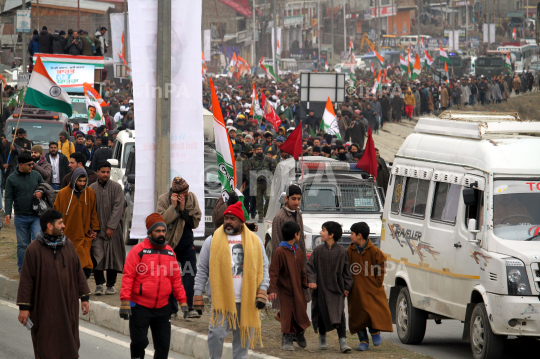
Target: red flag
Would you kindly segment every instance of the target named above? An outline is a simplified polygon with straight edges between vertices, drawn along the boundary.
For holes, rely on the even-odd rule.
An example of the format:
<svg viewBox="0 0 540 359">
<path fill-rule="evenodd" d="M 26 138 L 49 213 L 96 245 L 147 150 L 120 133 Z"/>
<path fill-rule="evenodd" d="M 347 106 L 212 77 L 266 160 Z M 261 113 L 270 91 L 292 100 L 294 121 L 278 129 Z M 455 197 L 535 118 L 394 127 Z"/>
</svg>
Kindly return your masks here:
<svg viewBox="0 0 540 359">
<path fill-rule="evenodd" d="M 263 105 L 263 115 L 267 121 L 273 125 L 276 133 L 278 132 L 279 126 L 280 125 L 282 121 L 276 113 L 270 102 L 266 100 L 265 94 L 261 94 L 261 97 Z"/>
<path fill-rule="evenodd" d="M 278 147 L 280 150 L 289 154 L 297 161 L 303 150 L 302 143 L 303 143 L 302 138 L 302 121 L 297 127 L 296 127 L 283 144 Z"/>
<path fill-rule="evenodd" d="M 372 175 L 376 180 L 377 174 L 377 161 L 374 143 L 371 132 L 371 125 L 368 128 L 368 139 L 366 145 L 364 153 L 356 165 L 356 167 L 361 169 Z"/>
</svg>

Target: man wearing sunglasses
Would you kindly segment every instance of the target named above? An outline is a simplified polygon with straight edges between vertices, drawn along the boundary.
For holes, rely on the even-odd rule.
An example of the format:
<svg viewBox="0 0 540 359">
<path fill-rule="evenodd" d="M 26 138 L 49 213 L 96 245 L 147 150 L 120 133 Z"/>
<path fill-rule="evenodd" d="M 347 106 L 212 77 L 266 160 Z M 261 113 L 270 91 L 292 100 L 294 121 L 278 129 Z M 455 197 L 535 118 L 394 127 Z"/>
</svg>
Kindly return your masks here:
<svg viewBox="0 0 540 359">
<path fill-rule="evenodd" d="M 34 212 L 32 206 L 32 198 L 40 199 L 43 193 L 35 191 L 38 184 L 45 182 L 37 171 L 32 170 L 35 163 L 29 153 L 24 153 L 17 157 L 19 165 L 16 171 L 10 175 L 7 179 L 5 190 L 5 219 L 6 225 L 10 225 L 11 221 L 12 209 L 15 213 L 14 225 L 15 223 L 17 242 L 17 265 L 20 274 L 27 246 L 35 239 L 36 234 L 40 232 L 40 223 L 39 218 Z M 33 189 L 31 192 L 27 189 Z"/>
</svg>

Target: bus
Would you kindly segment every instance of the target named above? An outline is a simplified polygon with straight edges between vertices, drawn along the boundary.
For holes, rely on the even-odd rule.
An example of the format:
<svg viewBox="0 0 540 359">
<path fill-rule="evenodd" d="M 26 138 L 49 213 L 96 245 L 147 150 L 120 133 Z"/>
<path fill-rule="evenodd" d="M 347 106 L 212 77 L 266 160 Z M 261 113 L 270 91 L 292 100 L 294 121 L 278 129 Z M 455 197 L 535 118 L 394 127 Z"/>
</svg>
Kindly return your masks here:
<svg viewBox="0 0 540 359">
<path fill-rule="evenodd" d="M 471 57 L 467 54 L 461 51 L 456 51 L 454 52 L 448 52 L 448 54 L 451 64 L 449 62 L 447 65 L 449 72 L 449 77 L 455 77 L 459 78 L 471 75 Z M 440 61 L 440 57 L 435 57 L 434 62 L 435 69 L 439 71 L 444 71 L 444 61 Z"/>
<path fill-rule="evenodd" d="M 530 45 L 525 42 L 520 43 L 504 43 L 496 49 L 497 51 L 510 53 L 513 61 L 514 69 L 514 73 L 521 73 L 525 70 L 529 69 L 533 56 L 535 55 Z M 513 59 L 515 56 L 515 62 Z"/>
<path fill-rule="evenodd" d="M 481 56 L 476 59 L 475 64 L 475 76 L 478 77 L 485 76 L 483 77 L 490 78 L 503 74 L 507 72 L 507 69 L 505 72 L 505 57 L 498 53 L 489 53 L 485 56 Z"/>
</svg>

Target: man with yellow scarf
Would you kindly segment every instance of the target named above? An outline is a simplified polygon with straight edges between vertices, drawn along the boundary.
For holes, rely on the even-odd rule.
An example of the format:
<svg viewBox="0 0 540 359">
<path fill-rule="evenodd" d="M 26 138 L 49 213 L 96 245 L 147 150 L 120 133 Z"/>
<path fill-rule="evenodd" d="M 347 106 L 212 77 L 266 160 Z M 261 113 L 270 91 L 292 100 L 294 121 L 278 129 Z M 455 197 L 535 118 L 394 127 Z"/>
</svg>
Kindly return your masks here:
<svg viewBox="0 0 540 359">
<path fill-rule="evenodd" d="M 244 213 L 241 202 L 237 202 L 224 210 L 224 224 L 215 231 L 213 236 L 208 238 L 201 249 L 194 288 L 194 301 L 193 305 L 195 310 L 204 310 L 204 303 L 202 295 L 204 290 L 211 301 L 211 318 L 209 327 L 208 346 L 211 359 L 218 359 L 222 357 L 224 339 L 233 329 L 233 359 L 247 358 L 249 348 L 253 349 L 258 340 L 262 347 L 260 311 L 267 305 L 267 289 L 269 285 L 268 259 L 262 241 L 245 226 Z"/>
</svg>

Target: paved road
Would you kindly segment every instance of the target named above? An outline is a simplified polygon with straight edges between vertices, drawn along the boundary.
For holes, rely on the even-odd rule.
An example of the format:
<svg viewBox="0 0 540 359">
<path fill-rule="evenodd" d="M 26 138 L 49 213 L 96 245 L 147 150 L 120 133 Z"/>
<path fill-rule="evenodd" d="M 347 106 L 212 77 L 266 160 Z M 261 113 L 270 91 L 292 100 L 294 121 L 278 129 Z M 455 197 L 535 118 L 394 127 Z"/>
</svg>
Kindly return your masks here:
<svg viewBox="0 0 540 359">
<path fill-rule="evenodd" d="M 393 333 L 383 333 L 383 339 L 390 342 L 397 344 L 409 350 L 430 356 L 437 359 L 459 359 L 472 358 L 471 347 L 469 343 L 462 341 L 463 323 L 452 320 L 444 321 L 439 325 L 435 324 L 431 319 L 428 323 L 424 340 L 420 345 L 408 345 L 402 344 L 397 335 L 395 325 Z M 515 339 L 508 339 L 504 357 L 507 359 L 520 359 L 525 357 L 529 354 L 533 357 L 538 357 L 538 352 L 540 349 L 540 341 L 534 341 L 522 340 L 514 338 Z"/>
<path fill-rule="evenodd" d="M 12 302 L 0 298 L 0 359 L 33 359 L 34 355 L 32 343 L 29 331 L 17 321 L 18 307 Z M 117 358 L 130 358 L 129 344 L 130 342 L 129 337 L 123 335 L 80 320 L 80 335 L 81 347 L 79 351 L 81 358 L 90 359 Z M 190 357 L 171 352 L 170 351 L 169 356 L 170 359 L 193 359 Z M 153 348 L 150 344 L 146 352 L 146 357 L 153 357 Z"/>
</svg>

